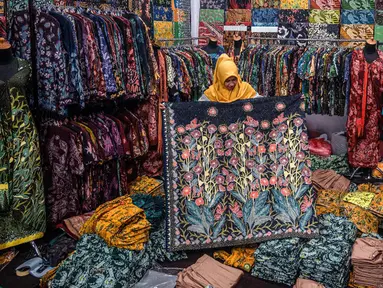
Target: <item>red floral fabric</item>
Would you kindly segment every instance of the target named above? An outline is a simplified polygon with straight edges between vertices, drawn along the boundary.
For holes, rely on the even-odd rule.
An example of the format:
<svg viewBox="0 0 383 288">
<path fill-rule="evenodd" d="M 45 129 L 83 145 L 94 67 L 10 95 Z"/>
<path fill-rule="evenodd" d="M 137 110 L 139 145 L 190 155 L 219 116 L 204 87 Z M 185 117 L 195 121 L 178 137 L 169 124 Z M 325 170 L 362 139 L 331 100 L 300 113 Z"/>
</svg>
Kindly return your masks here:
<svg viewBox="0 0 383 288">
<path fill-rule="evenodd" d="M 348 136 L 348 155 L 350 164 L 355 167 L 373 168 L 376 167 L 379 160 L 379 140 L 380 134 L 379 127 L 379 123 L 381 107 L 380 99 L 383 86 L 383 52 L 379 51 L 379 58 L 367 65 L 365 59 L 363 50 L 355 50 L 352 55 L 351 78 L 352 87 L 351 85 L 349 110 L 347 126 Z M 364 117 L 362 117 L 362 105 L 364 89 L 364 85 L 367 85 L 366 95 L 367 103 Z M 363 134 L 358 136 L 357 119 L 365 118 L 363 130 Z M 367 66 L 367 83 L 364 84 L 365 72 Z"/>
</svg>

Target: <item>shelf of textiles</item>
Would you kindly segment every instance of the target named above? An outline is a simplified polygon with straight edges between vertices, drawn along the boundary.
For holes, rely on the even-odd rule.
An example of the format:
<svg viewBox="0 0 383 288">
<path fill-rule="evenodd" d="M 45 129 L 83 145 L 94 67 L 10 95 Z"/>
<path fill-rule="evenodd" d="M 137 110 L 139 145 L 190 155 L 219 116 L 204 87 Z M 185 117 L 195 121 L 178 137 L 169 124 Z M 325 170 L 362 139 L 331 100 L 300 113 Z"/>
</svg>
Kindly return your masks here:
<svg viewBox="0 0 383 288">
<path fill-rule="evenodd" d="M 335 47 L 306 47 L 271 45 L 250 45 L 243 51 L 238 65 L 243 81 L 247 81 L 257 90 L 260 95 L 267 96 L 285 96 L 303 93 L 305 97 L 306 112 L 310 114 L 320 114 L 344 116 L 347 109 L 347 99 L 349 99 L 351 80 L 350 75 L 351 59 L 353 48 Z"/>
<path fill-rule="evenodd" d="M 84 109 L 87 105 L 109 99 L 140 100 L 145 100 L 156 94 L 158 79 L 158 69 L 146 26 L 137 15 L 127 12 L 105 12 L 101 14 L 100 10 L 68 7 L 61 7 L 50 6 L 43 10 L 34 10 L 35 22 L 36 44 L 38 102 L 39 108 L 66 116 L 68 106 L 76 105 Z M 10 39 L 15 55 L 20 58 L 31 59 L 31 53 L 28 11 L 14 12 L 10 27 Z"/>
<path fill-rule="evenodd" d="M 149 139 L 142 122 L 134 113 L 122 108 L 112 114 L 100 113 L 76 118 L 72 120 L 58 121 L 52 121 L 43 125 L 42 149 L 48 218 L 52 227 L 68 217 L 79 215 L 94 210 L 101 204 L 122 195 L 127 194 L 129 190 L 128 185 L 136 179 L 141 172 L 143 163 L 149 152 Z M 150 160 L 152 166 L 158 166 L 154 161 Z"/>
<path fill-rule="evenodd" d="M 200 48 L 195 46 L 181 46 L 166 48 L 159 48 L 155 49 L 155 52 L 158 63 L 160 75 L 160 95 L 161 101 L 169 102 L 188 101 L 197 101 L 204 91 L 209 87 L 213 77 L 212 64 L 211 59 L 207 53 Z"/>
</svg>

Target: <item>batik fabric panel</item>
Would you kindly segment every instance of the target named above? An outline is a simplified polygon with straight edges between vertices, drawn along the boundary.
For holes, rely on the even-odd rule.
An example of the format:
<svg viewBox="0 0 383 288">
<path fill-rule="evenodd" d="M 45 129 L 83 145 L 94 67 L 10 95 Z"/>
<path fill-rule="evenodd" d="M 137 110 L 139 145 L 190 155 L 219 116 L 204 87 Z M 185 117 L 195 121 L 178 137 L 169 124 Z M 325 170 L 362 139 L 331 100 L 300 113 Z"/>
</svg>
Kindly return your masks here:
<svg viewBox="0 0 383 288">
<path fill-rule="evenodd" d="M 375 25 L 374 39 L 376 39 L 378 41 L 383 42 L 383 25 Z M 381 51 L 383 48 L 383 46 L 378 46 Z"/>
<path fill-rule="evenodd" d="M 373 24 L 375 23 L 374 16 L 375 11 L 373 10 L 342 10 L 341 19 L 341 23 L 344 24 Z"/>
<path fill-rule="evenodd" d="M 299 263 L 299 256 L 304 242 L 298 238 L 294 238 L 290 239 L 274 240 L 262 243 L 254 254 L 256 261 L 251 274 L 255 277 L 274 282 L 281 283 L 286 285 L 293 286 L 298 275 Z"/>
<path fill-rule="evenodd" d="M 252 12 L 252 26 L 278 26 L 278 22 L 279 18 L 278 16 L 279 12 L 279 9 L 253 9 Z"/>
<path fill-rule="evenodd" d="M 340 32 L 340 38 L 343 39 L 369 39 L 373 38 L 374 34 L 374 25 L 360 24 L 343 24 L 345 25 L 341 25 Z M 345 42 L 341 45 L 348 46 L 352 45 L 354 46 L 358 46 L 362 44 L 359 42 Z"/>
<path fill-rule="evenodd" d="M 378 25 L 383 25 L 383 11 L 376 10 L 375 12 L 376 12 L 375 20 L 375 24 Z"/>
<path fill-rule="evenodd" d="M 200 9 L 200 14 L 199 37 L 208 37 L 204 39 L 199 39 L 199 45 L 207 45 L 209 37 L 214 37 L 218 39 L 218 44 L 223 45 L 223 28 L 224 24 L 225 10 L 204 9 Z"/>
<path fill-rule="evenodd" d="M 376 0 L 375 4 L 376 2 L 376 10 L 383 10 L 383 0 Z"/>
<path fill-rule="evenodd" d="M 340 26 L 335 24 L 315 24 L 311 23 L 309 24 L 308 33 L 308 38 L 317 39 L 338 39 L 340 34 Z M 327 41 L 325 42 L 321 40 L 319 41 L 314 41 L 310 42 L 310 45 L 320 46 L 327 45 L 331 45 L 335 46 L 338 44 L 335 42 L 329 42 Z"/>
<path fill-rule="evenodd" d="M 340 11 L 338 10 L 326 10 L 312 9 L 310 12 L 309 21 L 310 23 L 323 24 L 339 24 L 340 22 Z"/>
<path fill-rule="evenodd" d="M 251 9 L 252 7 L 252 0 L 228 0 L 228 9 Z"/>
<path fill-rule="evenodd" d="M 354 224 L 343 217 L 338 217 L 331 214 L 328 214 L 319 216 L 320 234 L 320 238 L 311 240 L 304 245 L 300 254 L 300 278 L 313 280 L 324 285 L 325 287 L 332 288 L 347 287 L 350 270 L 352 248 L 357 236 L 357 230 Z"/>
<path fill-rule="evenodd" d="M 257 9 L 262 8 L 276 8 L 276 9 L 280 8 L 280 0 L 252 0 L 252 4 L 253 8 Z"/>
<path fill-rule="evenodd" d="M 341 6 L 341 0 L 311 0 L 310 3 L 310 8 L 312 9 L 331 10 L 340 10 Z"/>
<path fill-rule="evenodd" d="M 301 95 L 282 98 L 274 97 L 235 102 L 229 104 L 208 102 L 188 103 L 169 103 L 164 113 L 165 153 L 165 169 L 167 197 L 168 224 L 167 245 L 170 250 L 188 250 L 248 244 L 273 239 L 296 237 L 311 238 L 318 233 L 315 212 L 313 205 L 315 200 L 311 185 L 306 128 L 303 121 L 304 107 L 301 101 Z"/>
<path fill-rule="evenodd" d="M 168 7 L 172 7 L 172 0 L 153 0 L 153 6 L 159 6 Z"/>
<path fill-rule="evenodd" d="M 200 3 L 200 8 L 203 9 L 225 9 L 226 7 L 226 0 L 201 0 Z"/>
<path fill-rule="evenodd" d="M 251 10 L 249 9 L 230 9 L 226 11 L 226 16 L 225 25 L 240 25 L 251 26 Z"/>
<path fill-rule="evenodd" d="M 169 21 L 154 21 L 154 34 L 157 40 L 158 39 L 170 39 L 174 38 L 173 29 L 173 22 Z M 160 44 L 164 44 L 164 45 L 171 44 L 170 42 L 166 42 L 168 43 L 166 44 L 160 42 Z"/>
<path fill-rule="evenodd" d="M 285 38 L 290 39 L 308 38 L 308 33 L 309 23 L 305 23 L 281 24 L 280 22 L 278 29 L 278 38 L 285 39 Z M 286 40 L 288 41 L 281 41 L 281 44 L 288 45 L 306 45 L 306 42 L 302 41 L 290 41 Z"/>
<path fill-rule="evenodd" d="M 282 9 L 309 9 L 309 1 L 307 0 L 281 0 L 280 7 Z"/>
<path fill-rule="evenodd" d="M 373 0 L 342 0 L 342 9 L 351 10 L 368 10 L 375 9 L 375 1 Z"/>
<path fill-rule="evenodd" d="M 173 11 L 170 7 L 154 6 L 153 9 L 153 17 L 154 21 L 173 21 Z"/>
<path fill-rule="evenodd" d="M 309 10 L 297 9 L 281 9 L 278 16 L 279 18 L 279 22 L 282 23 L 291 23 L 289 24 L 296 23 L 308 23 L 309 21 L 309 16 L 310 12 Z"/>
</svg>

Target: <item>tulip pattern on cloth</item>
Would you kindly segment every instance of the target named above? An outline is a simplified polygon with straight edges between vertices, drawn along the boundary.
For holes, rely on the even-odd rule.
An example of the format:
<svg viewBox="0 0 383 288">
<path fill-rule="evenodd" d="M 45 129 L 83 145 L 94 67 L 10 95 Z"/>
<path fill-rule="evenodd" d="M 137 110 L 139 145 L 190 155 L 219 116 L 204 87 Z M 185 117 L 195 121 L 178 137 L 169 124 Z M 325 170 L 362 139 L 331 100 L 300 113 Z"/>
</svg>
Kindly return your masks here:
<svg viewBox="0 0 383 288">
<path fill-rule="evenodd" d="M 304 110 L 300 95 L 282 98 L 274 97 L 235 102 L 230 104 L 206 102 L 190 103 L 168 103 L 164 112 L 165 171 L 167 196 L 168 221 L 167 246 L 172 251 L 198 249 L 246 244 L 281 238 L 299 237 L 312 238 L 317 234 L 317 222 L 313 206 L 315 199 L 311 184 L 311 174 L 306 129 L 303 118 Z"/>
</svg>

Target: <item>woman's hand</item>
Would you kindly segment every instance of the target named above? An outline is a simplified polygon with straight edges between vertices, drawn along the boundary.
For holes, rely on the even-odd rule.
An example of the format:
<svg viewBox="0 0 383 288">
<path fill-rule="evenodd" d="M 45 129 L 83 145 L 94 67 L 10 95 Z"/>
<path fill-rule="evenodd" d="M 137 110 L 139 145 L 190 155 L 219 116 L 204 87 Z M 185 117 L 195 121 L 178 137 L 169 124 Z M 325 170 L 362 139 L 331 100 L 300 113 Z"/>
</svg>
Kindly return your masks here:
<svg viewBox="0 0 383 288">
<path fill-rule="evenodd" d="M 161 103 L 159 106 L 160 108 L 160 110 L 165 110 L 165 105 Z"/>
</svg>

